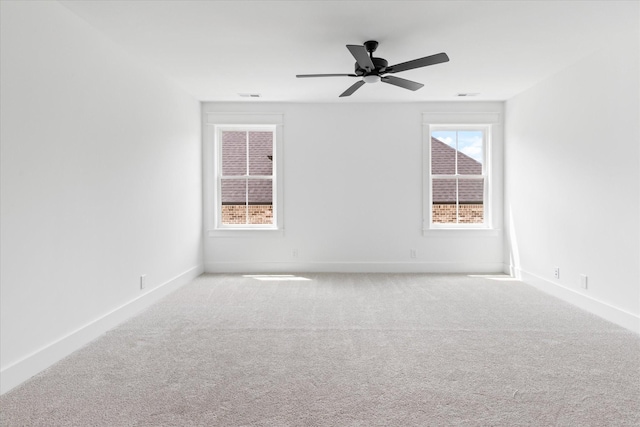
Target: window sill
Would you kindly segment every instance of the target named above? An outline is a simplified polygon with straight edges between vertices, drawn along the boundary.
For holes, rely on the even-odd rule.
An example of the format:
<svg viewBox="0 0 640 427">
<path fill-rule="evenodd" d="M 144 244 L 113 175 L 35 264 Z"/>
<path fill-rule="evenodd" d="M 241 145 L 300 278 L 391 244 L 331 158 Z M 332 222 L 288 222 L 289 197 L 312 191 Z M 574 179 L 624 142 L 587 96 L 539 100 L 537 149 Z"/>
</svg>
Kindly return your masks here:
<svg viewBox="0 0 640 427">
<path fill-rule="evenodd" d="M 482 228 L 433 228 L 429 229 L 423 229 L 423 237 L 432 237 L 436 236 L 443 237 L 495 237 L 502 235 L 502 229 Z"/>
<path fill-rule="evenodd" d="M 210 237 L 235 238 L 251 238 L 274 237 L 280 237 L 284 236 L 284 229 L 270 228 L 231 228 L 227 229 L 211 229 L 207 231 L 207 236 Z"/>
</svg>

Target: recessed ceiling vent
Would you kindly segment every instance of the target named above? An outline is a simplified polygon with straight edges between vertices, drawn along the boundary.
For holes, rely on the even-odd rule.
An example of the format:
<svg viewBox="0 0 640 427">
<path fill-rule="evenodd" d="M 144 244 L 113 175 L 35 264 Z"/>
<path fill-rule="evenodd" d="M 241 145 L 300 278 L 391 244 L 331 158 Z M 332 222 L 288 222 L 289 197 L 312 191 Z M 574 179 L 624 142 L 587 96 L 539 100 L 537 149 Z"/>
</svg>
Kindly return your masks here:
<svg viewBox="0 0 640 427">
<path fill-rule="evenodd" d="M 240 97 L 249 98 L 260 98 L 261 96 L 260 94 L 256 93 L 240 93 L 238 94 Z"/>
</svg>

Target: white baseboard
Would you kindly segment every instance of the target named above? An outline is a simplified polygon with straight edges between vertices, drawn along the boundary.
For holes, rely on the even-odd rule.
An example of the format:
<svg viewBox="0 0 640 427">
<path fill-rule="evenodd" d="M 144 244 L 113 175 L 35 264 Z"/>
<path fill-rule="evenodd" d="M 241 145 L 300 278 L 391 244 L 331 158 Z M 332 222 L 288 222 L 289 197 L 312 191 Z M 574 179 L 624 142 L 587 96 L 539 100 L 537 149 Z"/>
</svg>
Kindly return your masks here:
<svg viewBox="0 0 640 427">
<path fill-rule="evenodd" d="M 5 393 L 84 346 L 104 333 L 134 316 L 203 273 L 203 265 L 198 265 L 139 296 L 95 320 L 85 325 L 68 335 L 8 366 L 0 371 L 0 395 Z"/>
<path fill-rule="evenodd" d="M 506 270 L 511 272 L 513 276 L 534 287 L 544 292 L 580 308 L 588 312 L 634 332 L 640 334 L 640 316 L 616 307 L 587 295 L 560 285 L 523 270 L 512 267 L 507 267 Z"/>
<path fill-rule="evenodd" d="M 210 273 L 281 273 L 285 272 L 298 273 L 310 272 L 355 273 L 482 273 L 491 274 L 503 272 L 503 263 L 471 263 L 437 262 L 424 263 L 416 262 L 304 262 L 299 262 L 218 262 L 205 264 L 205 272 Z"/>
</svg>

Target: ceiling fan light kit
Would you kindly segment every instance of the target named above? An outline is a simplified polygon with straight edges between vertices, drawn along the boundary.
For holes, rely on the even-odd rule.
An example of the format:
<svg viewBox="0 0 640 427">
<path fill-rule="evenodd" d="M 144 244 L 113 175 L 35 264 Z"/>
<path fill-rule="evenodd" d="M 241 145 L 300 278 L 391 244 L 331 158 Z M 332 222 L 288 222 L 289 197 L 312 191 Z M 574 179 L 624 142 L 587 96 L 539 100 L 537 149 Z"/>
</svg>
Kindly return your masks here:
<svg viewBox="0 0 640 427">
<path fill-rule="evenodd" d="M 295 75 L 299 78 L 320 77 L 360 77 L 360 79 L 339 96 L 344 97 L 349 96 L 366 83 L 373 83 L 382 82 L 410 90 L 415 91 L 424 86 L 423 84 L 393 76 L 386 75 L 437 64 L 450 61 L 446 53 L 441 53 L 389 66 L 387 61 L 382 58 L 373 57 L 373 52 L 378 48 L 378 42 L 372 40 L 364 43 L 364 45 L 345 45 L 356 60 L 354 74 L 309 74 Z"/>
<path fill-rule="evenodd" d="M 381 81 L 381 77 L 378 75 L 370 74 L 371 75 L 366 75 L 361 79 L 366 83 L 376 83 Z"/>
</svg>

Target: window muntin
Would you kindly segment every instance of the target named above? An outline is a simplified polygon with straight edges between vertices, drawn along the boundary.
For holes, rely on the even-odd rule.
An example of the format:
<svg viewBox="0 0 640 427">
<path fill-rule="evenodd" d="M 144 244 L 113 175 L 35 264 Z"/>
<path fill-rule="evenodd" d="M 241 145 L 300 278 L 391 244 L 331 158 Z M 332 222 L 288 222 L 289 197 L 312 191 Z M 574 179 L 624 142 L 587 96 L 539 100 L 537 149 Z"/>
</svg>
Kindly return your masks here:
<svg viewBox="0 0 640 427">
<path fill-rule="evenodd" d="M 216 180 L 217 186 L 216 229 L 237 229 L 254 228 L 275 229 L 277 224 L 276 207 L 276 177 L 274 172 L 276 131 L 276 126 L 261 126 L 241 125 L 227 126 L 216 126 L 215 142 L 217 157 Z"/>
<path fill-rule="evenodd" d="M 489 145 L 490 129 L 488 125 L 475 125 L 471 126 L 459 125 L 438 126 L 432 125 L 430 129 L 429 141 L 430 159 L 429 169 L 430 207 L 429 218 L 430 228 L 489 228 L 489 175 L 487 157 Z"/>
</svg>

